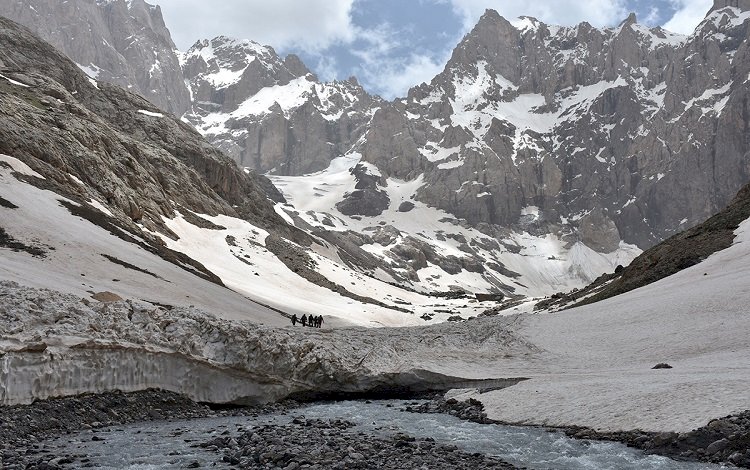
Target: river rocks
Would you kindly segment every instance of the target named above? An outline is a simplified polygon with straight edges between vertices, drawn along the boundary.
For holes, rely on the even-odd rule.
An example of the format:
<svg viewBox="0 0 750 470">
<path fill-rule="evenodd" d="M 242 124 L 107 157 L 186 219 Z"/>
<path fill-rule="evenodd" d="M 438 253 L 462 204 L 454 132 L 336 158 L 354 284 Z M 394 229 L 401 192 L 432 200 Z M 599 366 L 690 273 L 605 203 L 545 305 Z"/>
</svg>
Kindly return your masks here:
<svg viewBox="0 0 750 470">
<path fill-rule="evenodd" d="M 473 399 L 462 401 L 452 398 L 446 399 L 441 396 L 436 396 L 430 401 L 414 407 L 407 407 L 407 411 L 422 413 L 446 413 L 464 420 L 482 424 L 493 423 L 488 419 L 484 410 L 484 406 L 480 401 Z"/>
<path fill-rule="evenodd" d="M 152 420 L 155 412 L 163 418 L 187 419 L 210 416 L 215 413 L 206 406 L 194 402 L 181 395 L 156 389 L 126 394 L 117 392 L 38 401 L 31 405 L 0 407 L 0 468 L 43 468 L 55 469 L 72 462 L 68 456 L 56 456 L 40 451 L 40 444 L 45 438 L 87 429 L 96 429 L 113 425 Z M 90 440 L 103 440 L 101 436 L 94 434 Z"/>
<path fill-rule="evenodd" d="M 197 403 L 182 395 L 161 390 L 152 389 L 134 393 L 113 392 L 44 400 L 28 405 L 0 407 L 0 469 L 55 469 L 87 466 L 85 456 L 54 455 L 45 445 L 47 439 L 82 431 L 92 433 L 85 439 L 94 442 L 106 441 L 106 427 L 139 422 L 186 419 L 236 415 L 249 416 L 285 412 L 298 406 L 296 402 L 288 401 L 256 407 L 212 409 L 206 405 Z M 233 444 L 230 438 L 221 442 L 227 445 Z"/>
<path fill-rule="evenodd" d="M 586 428 L 570 428 L 565 430 L 566 434 L 573 437 L 585 439 L 596 439 L 611 440 L 623 442 L 632 447 L 642 449 L 649 453 L 668 456 L 680 460 L 696 460 L 717 463 L 727 463 L 744 468 L 750 468 L 750 410 L 713 420 L 705 426 L 686 433 L 650 433 L 639 431 L 612 433 L 602 433 Z"/>
<path fill-rule="evenodd" d="M 289 425 L 268 425 L 258 426 L 244 432 L 237 439 L 227 436 L 216 438 L 201 444 L 204 448 L 220 450 L 223 454 L 222 461 L 244 468 L 276 468 L 293 470 L 298 468 L 319 469 L 392 469 L 438 468 L 466 469 L 487 468 L 511 469 L 515 467 L 498 459 L 480 454 L 470 454 L 449 446 L 439 445 L 429 438 L 419 439 L 403 434 L 387 437 L 348 432 L 353 423 L 338 419 L 323 420 L 295 418 Z"/>
</svg>

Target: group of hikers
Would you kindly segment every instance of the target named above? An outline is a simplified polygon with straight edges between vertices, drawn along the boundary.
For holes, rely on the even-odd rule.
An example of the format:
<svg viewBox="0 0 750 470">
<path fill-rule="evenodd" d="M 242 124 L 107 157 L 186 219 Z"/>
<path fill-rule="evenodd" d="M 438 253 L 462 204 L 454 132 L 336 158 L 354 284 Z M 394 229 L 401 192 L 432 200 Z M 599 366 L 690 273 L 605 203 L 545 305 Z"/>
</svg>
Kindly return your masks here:
<svg viewBox="0 0 750 470">
<path fill-rule="evenodd" d="M 321 328 L 324 320 L 322 315 L 316 316 L 310 315 L 309 317 L 304 313 L 299 320 L 296 314 L 293 314 L 291 318 L 292 325 L 295 326 L 298 321 L 304 326 L 308 326 L 312 327 Z"/>
</svg>

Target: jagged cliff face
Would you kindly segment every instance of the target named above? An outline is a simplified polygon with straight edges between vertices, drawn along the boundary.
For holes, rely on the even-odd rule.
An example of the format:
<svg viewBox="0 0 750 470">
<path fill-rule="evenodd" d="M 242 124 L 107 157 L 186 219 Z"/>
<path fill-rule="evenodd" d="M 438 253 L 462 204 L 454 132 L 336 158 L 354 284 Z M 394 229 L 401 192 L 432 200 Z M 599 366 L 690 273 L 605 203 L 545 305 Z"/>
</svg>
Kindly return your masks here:
<svg viewBox="0 0 750 470">
<path fill-rule="evenodd" d="M 184 82 L 176 53 L 176 47 L 165 24 L 159 7 L 148 4 L 142 0 L 70 0 L 62 2 L 57 0 L 8 0 L 0 3 L 0 14 L 26 26 L 76 62 L 88 75 L 97 80 L 119 85 L 141 95 L 160 108 L 180 116 L 190 108 L 190 97 Z"/>
<path fill-rule="evenodd" d="M 223 37 L 197 42 L 183 57 L 183 70 L 190 84 L 193 100 L 193 110 L 185 116 L 212 142 L 231 156 L 242 166 L 282 175 L 300 175 L 324 169 L 335 158 L 344 155 L 365 132 L 375 107 L 380 106 L 381 100 L 368 95 L 354 79 L 342 82 L 321 83 L 295 55 L 281 59 L 272 48 L 249 41 L 239 41 Z"/>
<path fill-rule="evenodd" d="M 511 23 L 490 10 L 456 48 L 444 71 L 429 83 L 413 88 L 405 99 L 388 102 L 368 97 L 355 83 L 318 84 L 296 57 L 281 61 L 271 49 L 221 38 L 196 44 L 183 63 L 192 85 L 196 112 L 190 118 L 203 133 L 245 166 L 282 175 L 300 175 L 323 169 L 337 156 L 354 155 L 377 168 L 379 184 L 367 189 L 376 197 L 363 198 L 361 192 L 351 192 L 334 210 L 349 215 L 371 215 L 387 208 L 388 200 L 382 194 L 389 178 L 423 182 L 409 198 L 442 209 L 476 226 L 486 224 L 559 235 L 568 243 L 580 241 L 599 252 L 615 252 L 623 240 L 643 248 L 701 221 L 722 208 L 750 177 L 747 100 L 749 8 L 745 1 L 719 0 L 693 35 L 686 37 L 641 26 L 632 15 L 616 28 L 600 30 L 584 23 L 574 27 L 556 27 L 527 17 Z"/>
<path fill-rule="evenodd" d="M 676 231 L 698 223 L 725 205 L 750 176 L 748 128 L 748 33 L 750 14 L 743 2 L 719 2 L 692 36 L 684 37 L 638 25 L 633 15 L 615 29 L 598 30 L 584 23 L 575 27 L 552 27 L 527 17 L 513 24 L 489 10 L 456 49 L 445 70 L 430 83 L 410 90 L 408 98 L 391 103 L 378 111 L 360 149 L 364 160 L 377 166 L 385 174 L 408 180 L 422 175 L 426 183 L 417 192 L 415 198 L 471 221 L 511 226 L 518 224 L 528 206 L 540 208 L 538 224 L 543 231 L 569 232 L 599 251 L 612 251 L 620 240 L 646 247 Z"/>
</svg>

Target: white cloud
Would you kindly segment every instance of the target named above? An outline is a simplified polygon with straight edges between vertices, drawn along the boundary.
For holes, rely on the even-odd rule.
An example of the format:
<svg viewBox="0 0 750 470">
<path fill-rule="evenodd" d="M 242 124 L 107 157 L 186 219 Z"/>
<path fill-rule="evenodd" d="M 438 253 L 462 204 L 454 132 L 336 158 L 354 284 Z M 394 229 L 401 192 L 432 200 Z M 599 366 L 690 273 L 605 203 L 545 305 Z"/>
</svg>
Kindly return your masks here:
<svg viewBox="0 0 750 470">
<path fill-rule="evenodd" d="M 161 6 L 167 24 L 179 49 L 187 49 L 195 40 L 223 35 L 244 39 L 249 39 L 281 49 L 293 48 L 306 51 L 318 51 L 338 42 L 349 42 L 354 39 L 355 31 L 351 16 L 352 6 L 355 0 L 213 0 L 148 0 Z"/>
<path fill-rule="evenodd" d="M 626 18 L 628 13 L 624 0 L 537 0 L 533 2 L 524 2 L 516 0 L 449 0 L 457 14 L 463 18 L 464 27 L 467 31 L 474 26 L 486 9 L 490 8 L 495 10 L 510 21 L 520 16 L 531 16 L 550 24 L 571 25 L 586 21 L 597 27 L 610 26 L 618 23 Z M 441 3 L 447 0 L 433 0 Z"/>
<path fill-rule="evenodd" d="M 425 55 L 412 54 L 411 56 L 403 58 L 381 58 L 375 61 L 363 64 L 361 68 L 361 81 L 366 88 L 371 89 L 385 98 L 389 99 L 404 97 L 408 89 L 418 84 L 429 81 L 441 72 L 448 58 L 438 60 Z"/>
<path fill-rule="evenodd" d="M 642 19 L 639 18 L 639 21 L 648 26 L 652 27 L 657 25 L 659 21 L 660 17 L 660 11 L 659 7 L 653 6 L 655 7 L 651 7 L 646 17 Z"/>
<path fill-rule="evenodd" d="M 678 33 L 685 34 L 689 34 L 693 32 L 698 24 L 703 20 L 713 4 L 713 0 L 670 0 L 670 2 L 677 10 L 673 16 L 663 27 L 668 30 Z"/>
<path fill-rule="evenodd" d="M 388 23 L 383 23 L 367 28 L 356 27 L 356 40 L 349 52 L 360 61 L 356 69 L 356 75 L 365 88 L 387 99 L 405 96 L 409 88 L 421 83 L 429 81 L 436 75 L 442 71 L 454 46 L 454 41 L 450 41 L 440 50 L 427 51 L 423 50 L 415 51 L 408 48 L 404 49 L 404 39 L 410 37 L 409 32 L 395 27 Z"/>
</svg>

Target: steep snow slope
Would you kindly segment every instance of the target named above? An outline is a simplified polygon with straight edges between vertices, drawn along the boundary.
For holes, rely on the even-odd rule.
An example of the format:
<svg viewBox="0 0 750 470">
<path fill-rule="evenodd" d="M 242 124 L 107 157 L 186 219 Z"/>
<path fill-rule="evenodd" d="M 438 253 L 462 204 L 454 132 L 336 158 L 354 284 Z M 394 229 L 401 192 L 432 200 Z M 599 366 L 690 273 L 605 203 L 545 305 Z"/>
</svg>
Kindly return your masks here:
<svg viewBox="0 0 750 470">
<path fill-rule="evenodd" d="M 125 241 L 104 229 L 70 213 L 60 202 L 64 201 L 75 206 L 79 204 L 56 194 L 17 180 L 13 175 L 13 170 L 29 176 L 41 177 L 17 159 L 0 154 L 0 197 L 17 208 L 0 207 L 0 226 L 10 237 L 28 246 L 37 247 L 43 252 L 43 256 L 32 256 L 28 253 L 0 247 L 0 279 L 16 281 L 27 286 L 52 289 L 88 298 L 93 294 L 106 291 L 127 299 L 136 299 L 157 304 L 184 307 L 192 306 L 219 314 L 224 318 L 253 321 L 270 325 L 286 325 L 287 319 L 277 312 L 264 307 L 226 288 L 207 281 L 161 258 L 139 246 Z M 93 199 L 91 205 L 106 214 L 111 215 L 108 209 Z"/>
<path fill-rule="evenodd" d="M 283 192 L 288 204 L 277 204 L 277 211 L 290 217 L 289 221 L 301 227 L 311 227 L 324 230 L 362 234 L 360 238 L 361 248 L 383 259 L 421 291 L 444 291 L 459 289 L 471 292 L 498 291 L 517 296 L 542 296 L 561 289 L 579 287 L 604 272 L 612 272 L 618 264 L 626 265 L 641 251 L 636 247 L 622 243 L 613 253 L 598 253 L 580 242 L 570 243 L 553 234 L 539 234 L 533 227 L 539 208 L 527 207 L 527 230 L 483 230 L 474 228 L 445 212 L 415 200 L 418 192 L 425 183 L 421 177 L 408 182 L 388 177 L 380 190 L 388 196 L 389 203 L 380 215 L 369 217 L 345 217 L 335 205 L 357 189 L 359 180 L 354 173 L 363 167 L 360 154 L 353 153 L 333 161 L 327 170 L 304 176 L 271 176 L 271 180 Z M 365 173 L 382 178 L 376 168 L 365 166 Z M 414 206 L 406 209 L 402 207 L 404 203 Z"/>
</svg>

